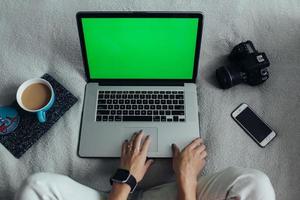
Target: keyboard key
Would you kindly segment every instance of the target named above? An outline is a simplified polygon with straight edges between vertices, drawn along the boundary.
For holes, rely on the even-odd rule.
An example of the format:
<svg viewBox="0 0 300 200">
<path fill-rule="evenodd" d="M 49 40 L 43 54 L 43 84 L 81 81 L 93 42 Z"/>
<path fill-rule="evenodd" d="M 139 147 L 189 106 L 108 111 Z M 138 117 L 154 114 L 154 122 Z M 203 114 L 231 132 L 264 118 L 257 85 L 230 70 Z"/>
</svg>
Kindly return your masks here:
<svg viewBox="0 0 300 200">
<path fill-rule="evenodd" d="M 114 105 L 114 109 L 119 109 L 119 105 Z"/>
<path fill-rule="evenodd" d="M 182 105 L 175 105 L 175 110 L 184 110 L 184 106 Z"/>
<path fill-rule="evenodd" d="M 155 104 L 160 104 L 160 100 L 155 100 Z"/>
<path fill-rule="evenodd" d="M 176 95 L 176 99 L 184 99 L 184 95 Z"/>
<path fill-rule="evenodd" d="M 157 99 L 157 95 L 153 94 L 152 97 L 152 99 Z"/>
<path fill-rule="evenodd" d="M 147 94 L 146 97 L 146 99 L 150 99 L 151 97 L 151 95 Z"/>
<path fill-rule="evenodd" d="M 173 116 L 173 121 L 178 121 L 178 116 Z"/>
<path fill-rule="evenodd" d="M 104 91 L 100 91 L 97 93 L 102 94 L 104 93 Z"/>
<path fill-rule="evenodd" d="M 153 116 L 153 121 L 157 121 L 155 122 L 160 121 L 160 116 Z"/>
<path fill-rule="evenodd" d="M 103 104 L 97 106 L 98 111 L 99 110 L 103 110 L 102 109 L 104 110 L 107 109 L 107 105 L 101 105 Z"/>
<path fill-rule="evenodd" d="M 113 121 L 114 119 L 114 117 L 113 116 L 109 116 L 109 121 Z"/>
<path fill-rule="evenodd" d="M 158 94 L 160 92 L 158 91 L 154 91 L 154 94 Z"/>
<path fill-rule="evenodd" d="M 179 100 L 179 104 L 184 104 L 184 100 Z"/>
<path fill-rule="evenodd" d="M 162 110 L 160 111 L 159 112 L 160 115 L 164 115 L 166 113 Z"/>
<path fill-rule="evenodd" d="M 167 104 L 172 104 L 172 100 L 167 100 Z"/>
<path fill-rule="evenodd" d="M 158 95 L 158 99 L 162 99 L 163 96 L 162 95 Z"/>
<path fill-rule="evenodd" d="M 134 99 L 139 99 L 139 95 L 135 94 L 134 97 Z"/>
<path fill-rule="evenodd" d="M 107 104 L 112 104 L 112 100 L 108 99 L 110 100 L 107 100 Z"/>
<path fill-rule="evenodd" d="M 108 105 L 108 109 L 113 109 L 113 105 Z"/>
<path fill-rule="evenodd" d="M 166 100 L 161 100 L 161 104 L 166 104 Z"/>
<path fill-rule="evenodd" d="M 163 110 L 167 110 L 168 108 L 168 106 L 167 105 L 163 105 L 162 108 Z"/>
<path fill-rule="evenodd" d="M 161 116 L 161 121 L 164 122 L 166 121 L 166 116 Z"/>
<path fill-rule="evenodd" d="M 124 104 L 124 100 L 119 100 L 119 104 Z"/>
<path fill-rule="evenodd" d="M 123 94 L 122 97 L 123 99 L 127 99 L 127 95 L 125 94 Z"/>
<path fill-rule="evenodd" d="M 142 110 L 141 113 L 141 115 L 146 115 L 146 111 L 144 110 Z"/>
<path fill-rule="evenodd" d="M 111 94 L 115 94 L 117 92 L 115 91 L 111 91 Z"/>
<path fill-rule="evenodd" d="M 127 110 L 131 109 L 131 105 L 126 105 L 126 109 L 129 109 Z"/>
<path fill-rule="evenodd" d="M 144 99 L 145 97 L 146 96 L 142 94 L 141 96 L 140 94 L 140 99 Z"/>
<path fill-rule="evenodd" d="M 129 94 L 128 97 L 128 99 L 133 99 L 133 95 Z"/>
<path fill-rule="evenodd" d="M 152 116 L 123 116 L 123 121 L 152 121 Z"/>
<path fill-rule="evenodd" d="M 116 96 L 117 99 L 120 99 L 121 97 L 120 93 L 119 95 L 118 93 Z"/>
<path fill-rule="evenodd" d="M 135 115 L 140 115 L 140 111 L 138 110 L 136 110 L 135 113 Z"/>
<path fill-rule="evenodd" d="M 158 93 L 163 94 L 165 93 L 165 91 L 161 91 Z"/>
<path fill-rule="evenodd" d="M 137 104 L 142 104 L 142 100 L 137 100 Z"/>
<path fill-rule="evenodd" d="M 153 91 L 149 91 L 146 93 L 151 94 L 153 93 Z"/>
<path fill-rule="evenodd" d="M 182 91 L 178 91 L 178 94 L 183 94 L 185 92 Z"/>
<path fill-rule="evenodd" d="M 119 109 L 117 112 L 118 115 L 121 115 L 122 113 L 121 109 L 120 111 Z"/>
<path fill-rule="evenodd" d="M 143 100 L 143 104 L 148 104 L 148 100 Z"/>
<path fill-rule="evenodd" d="M 98 99 L 100 99 L 104 98 L 104 95 L 102 94 L 100 95 L 98 95 Z"/>
<path fill-rule="evenodd" d="M 180 110 L 181 111 L 177 110 L 176 111 L 172 111 L 172 115 L 184 115 L 184 111 Z"/>
<path fill-rule="evenodd" d="M 169 95 L 164 95 L 164 99 L 168 99 L 169 97 Z"/>
<path fill-rule="evenodd" d="M 168 106 L 169 110 L 171 110 L 175 107 L 172 105 L 170 105 Z"/>
<path fill-rule="evenodd" d="M 115 99 L 116 96 L 115 95 L 111 95 L 110 97 L 111 99 Z"/>
<path fill-rule="evenodd" d="M 171 115 L 171 111 L 165 111 L 166 113 L 166 115 Z"/>
<path fill-rule="evenodd" d="M 147 91 L 143 91 L 140 93 L 145 94 L 147 93 Z"/>
<path fill-rule="evenodd" d="M 172 94 L 177 94 L 177 91 L 172 91 Z"/>
<path fill-rule="evenodd" d="M 113 100 L 113 104 L 118 104 L 118 100 Z"/>
<path fill-rule="evenodd" d="M 154 112 L 153 110 L 153 115 L 158 115 L 158 111 L 156 109 Z"/>
<path fill-rule="evenodd" d="M 136 100 L 131 100 L 131 102 L 130 100 L 131 104 L 136 104 Z"/>
<path fill-rule="evenodd" d="M 105 100 L 106 99 L 109 99 L 109 95 L 104 95 Z"/>
<path fill-rule="evenodd" d="M 107 121 L 108 120 L 108 116 L 103 116 L 102 119 L 103 121 Z"/>
<path fill-rule="evenodd" d="M 137 109 L 137 105 L 132 105 L 132 109 L 136 110 Z"/>
<path fill-rule="evenodd" d="M 161 105 L 156 105 L 156 109 L 159 109 L 157 110 L 161 109 Z"/>
<path fill-rule="evenodd" d="M 170 95 L 170 99 L 174 99 L 176 97 L 174 95 Z"/>
<path fill-rule="evenodd" d="M 133 94 L 135 92 L 133 91 L 129 91 L 130 94 Z"/>
<path fill-rule="evenodd" d="M 149 104 L 154 104 L 154 100 L 149 100 Z"/>
<path fill-rule="evenodd" d="M 115 121 L 121 121 L 121 116 L 115 116 Z"/>
<path fill-rule="evenodd" d="M 172 119 L 170 118 L 167 119 L 168 122 L 172 122 Z"/>
<path fill-rule="evenodd" d="M 123 109 L 121 110 L 125 109 L 125 105 L 120 105 L 120 109 Z"/>
<path fill-rule="evenodd" d="M 130 104 L 130 100 L 125 100 L 125 104 Z"/>
<path fill-rule="evenodd" d="M 98 104 L 106 104 L 106 100 L 98 100 Z"/>
<path fill-rule="evenodd" d="M 148 110 L 147 113 L 147 115 L 152 115 L 152 111 Z"/>
<path fill-rule="evenodd" d="M 150 105 L 150 109 L 153 110 L 155 109 L 155 105 Z"/>
<path fill-rule="evenodd" d="M 148 105 L 144 105 L 144 109 L 148 109 L 147 110 L 151 107 Z"/>
<path fill-rule="evenodd" d="M 108 115 L 109 114 L 109 110 L 98 110 L 97 113 L 97 115 Z"/>
<path fill-rule="evenodd" d="M 166 94 L 171 94 L 171 91 L 166 91 Z"/>
<path fill-rule="evenodd" d="M 107 94 L 111 92 L 110 91 L 106 91 L 103 93 Z"/>
<path fill-rule="evenodd" d="M 101 116 L 97 116 L 96 119 L 96 121 L 101 121 L 102 119 L 102 117 Z"/>
<path fill-rule="evenodd" d="M 181 122 L 184 122 L 185 120 L 186 119 L 182 118 L 178 120 Z"/>
<path fill-rule="evenodd" d="M 178 100 L 173 100 L 173 104 L 178 104 Z"/>
<path fill-rule="evenodd" d="M 115 115 L 116 113 L 115 109 L 114 111 L 113 109 L 111 112 L 111 115 Z"/>
<path fill-rule="evenodd" d="M 129 115 L 134 115 L 134 111 L 132 110 L 130 110 L 129 113 Z"/>
<path fill-rule="evenodd" d="M 121 91 L 117 91 L 117 94 L 121 94 L 123 92 Z"/>
</svg>

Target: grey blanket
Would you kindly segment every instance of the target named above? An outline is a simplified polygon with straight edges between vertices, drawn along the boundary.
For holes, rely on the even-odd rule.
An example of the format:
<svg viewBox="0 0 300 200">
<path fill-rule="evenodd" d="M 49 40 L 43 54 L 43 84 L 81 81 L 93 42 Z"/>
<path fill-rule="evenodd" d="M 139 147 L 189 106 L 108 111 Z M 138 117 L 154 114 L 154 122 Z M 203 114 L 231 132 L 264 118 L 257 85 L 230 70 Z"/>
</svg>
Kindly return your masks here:
<svg viewBox="0 0 300 200">
<path fill-rule="evenodd" d="M 15 158 L 0 144 L 0 199 L 11 199 L 22 181 L 31 173 L 43 171 L 67 174 L 81 183 L 100 190 L 109 190 L 108 178 L 118 165 L 118 159 L 82 159 L 77 156 L 78 137 L 84 92 L 86 81 L 81 56 L 75 17 L 76 12 L 80 10 L 118 10 L 122 11 L 137 10 L 202 11 L 205 17 L 203 38 L 198 79 L 198 97 L 201 133 L 208 147 L 208 162 L 204 173 L 211 173 L 229 166 L 252 167 L 263 171 L 270 177 L 279 200 L 294 200 L 300 197 L 300 120 L 300 65 L 300 0 L 237 0 L 227 1 L 205 0 L 198 1 L 188 0 L 112 0 L 108 1 L 98 0 L 81 1 L 77 0 L 1 0 L 0 5 L 0 104 L 5 105 L 14 101 L 17 87 L 24 81 L 48 72 L 79 98 L 79 102 L 73 107 L 27 152 L 19 159 Z M 226 56 L 235 44 L 248 39 L 253 41 L 258 50 L 265 51 L 271 61 L 270 78 L 266 83 L 256 87 L 240 85 L 225 91 L 217 88 L 214 73 L 216 68 L 227 63 Z M 257 146 L 230 117 L 230 112 L 242 102 L 248 103 L 278 133 L 278 137 L 264 149 Z M 171 160 L 157 160 L 155 164 L 145 178 L 140 187 L 150 187 L 173 179 Z"/>
</svg>

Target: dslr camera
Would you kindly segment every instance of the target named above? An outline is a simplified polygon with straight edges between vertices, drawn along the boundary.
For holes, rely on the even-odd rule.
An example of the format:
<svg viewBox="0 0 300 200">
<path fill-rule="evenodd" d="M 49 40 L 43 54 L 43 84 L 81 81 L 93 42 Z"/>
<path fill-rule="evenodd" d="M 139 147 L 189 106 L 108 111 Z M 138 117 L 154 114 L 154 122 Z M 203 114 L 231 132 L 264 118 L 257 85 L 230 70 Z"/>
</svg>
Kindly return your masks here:
<svg viewBox="0 0 300 200">
<path fill-rule="evenodd" d="M 216 70 L 216 76 L 221 88 L 227 89 L 243 82 L 253 86 L 260 84 L 267 80 L 269 77 L 269 73 L 267 68 L 270 64 L 270 63 L 264 52 L 258 52 L 255 48 L 252 42 L 248 40 L 237 45 L 233 49 L 228 57 L 231 64 L 230 66 L 222 66 Z"/>
</svg>

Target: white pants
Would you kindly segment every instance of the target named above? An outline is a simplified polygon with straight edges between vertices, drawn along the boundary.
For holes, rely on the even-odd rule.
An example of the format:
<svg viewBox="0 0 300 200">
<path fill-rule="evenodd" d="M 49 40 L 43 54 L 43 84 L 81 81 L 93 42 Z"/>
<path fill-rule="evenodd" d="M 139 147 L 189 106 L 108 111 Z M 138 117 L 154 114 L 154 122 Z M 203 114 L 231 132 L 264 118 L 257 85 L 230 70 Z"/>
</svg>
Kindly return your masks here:
<svg viewBox="0 0 300 200">
<path fill-rule="evenodd" d="M 275 193 L 268 177 L 263 173 L 256 170 L 231 167 L 217 173 L 207 176 L 200 177 L 198 181 L 197 196 L 198 200 L 261 200 L 275 200 Z M 102 200 L 107 199 L 108 194 L 104 192 L 100 192 L 80 184 L 66 176 L 56 174 L 44 173 L 38 173 L 29 177 L 24 182 L 16 195 L 16 200 L 84 200 Z M 168 200 L 176 200 L 177 198 L 176 183 L 170 183 L 155 187 L 146 191 L 138 191 L 129 199 L 148 200 L 157 200 L 161 199 Z"/>
</svg>

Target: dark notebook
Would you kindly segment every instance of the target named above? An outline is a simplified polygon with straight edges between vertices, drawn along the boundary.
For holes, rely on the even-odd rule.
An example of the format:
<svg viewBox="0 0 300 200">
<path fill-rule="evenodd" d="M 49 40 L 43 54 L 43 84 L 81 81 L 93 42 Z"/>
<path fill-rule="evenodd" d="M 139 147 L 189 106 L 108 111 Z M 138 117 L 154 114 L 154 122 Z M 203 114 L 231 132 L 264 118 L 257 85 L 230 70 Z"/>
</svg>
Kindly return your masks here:
<svg viewBox="0 0 300 200">
<path fill-rule="evenodd" d="M 77 102 L 77 98 L 59 83 L 52 77 L 48 74 L 46 74 L 41 77 L 48 81 L 52 86 L 54 90 L 55 96 L 55 102 L 51 109 L 46 112 L 47 121 L 44 123 L 40 123 L 37 118 L 36 113 L 30 113 L 23 110 L 19 107 L 16 101 L 10 106 L 15 107 L 20 117 L 20 121 L 18 126 L 15 131 L 7 135 L 0 136 L 0 141 L 16 158 L 20 158 L 34 143 L 38 141 L 40 137 L 44 135 L 63 115 L 67 111 Z"/>
</svg>

